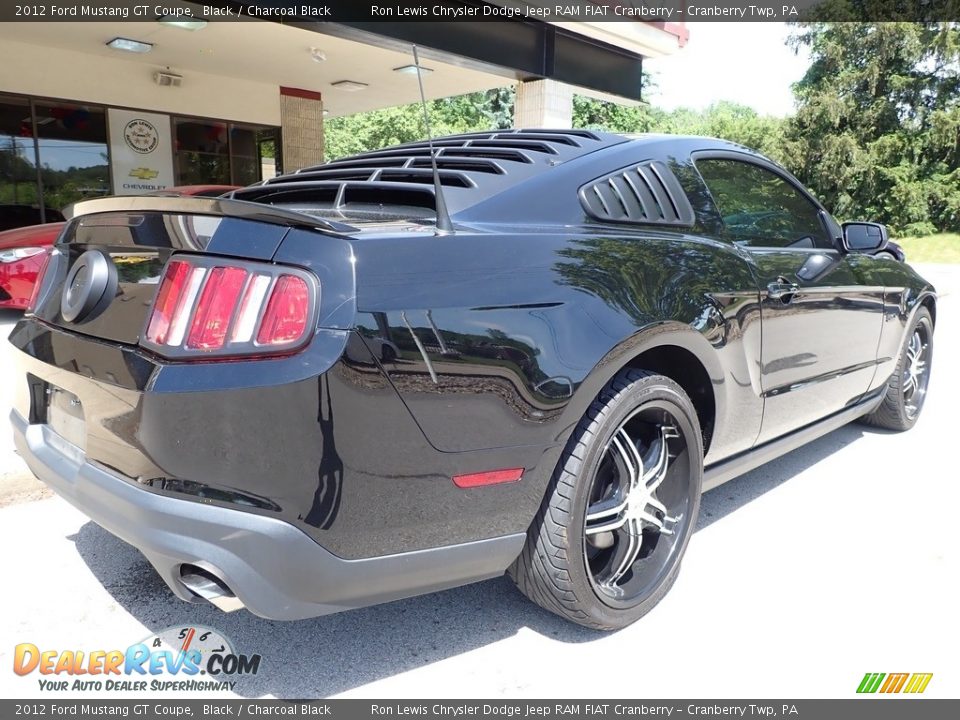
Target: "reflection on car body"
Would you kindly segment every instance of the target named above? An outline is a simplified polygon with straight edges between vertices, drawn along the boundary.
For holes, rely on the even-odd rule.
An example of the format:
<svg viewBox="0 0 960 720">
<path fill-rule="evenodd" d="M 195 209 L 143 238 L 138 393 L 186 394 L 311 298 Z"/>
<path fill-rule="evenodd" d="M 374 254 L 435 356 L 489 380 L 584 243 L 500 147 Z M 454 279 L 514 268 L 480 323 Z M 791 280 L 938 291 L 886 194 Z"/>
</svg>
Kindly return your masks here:
<svg viewBox="0 0 960 720">
<path fill-rule="evenodd" d="M 891 249 L 885 228 L 868 222 L 838 223 L 788 172 L 754 152 L 711 138 L 643 136 L 634 139 L 586 130 L 509 130 L 439 138 L 434 177 L 428 143 L 414 143 L 342 159 L 234 191 L 229 198 L 102 199 L 78 204 L 41 276 L 32 308 L 11 334 L 18 365 L 13 423 L 17 447 L 35 473 L 99 523 L 140 548 L 178 597 L 202 602 L 183 578 L 205 577 L 226 596 L 263 617 L 292 620 L 377 603 L 509 573 L 529 598 L 571 621 L 602 630 L 622 627 L 647 613 L 670 590 L 695 525 L 701 493 L 854 419 L 901 431 L 914 425 L 923 407 L 932 357 L 936 294 L 909 265 L 877 256 Z M 106 263 L 117 272 L 108 290 L 92 302 L 82 268 Z M 451 213 L 453 233 L 436 226 L 438 185 Z M 78 401 L 70 417 L 47 397 L 60 392 Z"/>
</svg>

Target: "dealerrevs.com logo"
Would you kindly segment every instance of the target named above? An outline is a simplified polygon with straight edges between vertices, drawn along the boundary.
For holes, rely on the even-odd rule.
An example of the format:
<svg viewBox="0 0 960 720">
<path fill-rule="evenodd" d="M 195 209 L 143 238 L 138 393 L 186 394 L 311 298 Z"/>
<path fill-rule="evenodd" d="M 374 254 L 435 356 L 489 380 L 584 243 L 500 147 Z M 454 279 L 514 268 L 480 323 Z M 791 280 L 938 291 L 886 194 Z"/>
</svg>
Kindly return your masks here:
<svg viewBox="0 0 960 720">
<path fill-rule="evenodd" d="M 262 657 L 258 654 L 245 655 L 235 651 L 233 643 L 220 631 L 200 626 L 167 628 L 121 650 L 68 650 L 42 649 L 31 643 L 17 644 L 14 654 L 14 672 L 21 676 L 40 675 L 37 679 L 41 691 L 141 692 L 146 691 L 234 691 L 239 676 L 257 675 Z"/>
</svg>

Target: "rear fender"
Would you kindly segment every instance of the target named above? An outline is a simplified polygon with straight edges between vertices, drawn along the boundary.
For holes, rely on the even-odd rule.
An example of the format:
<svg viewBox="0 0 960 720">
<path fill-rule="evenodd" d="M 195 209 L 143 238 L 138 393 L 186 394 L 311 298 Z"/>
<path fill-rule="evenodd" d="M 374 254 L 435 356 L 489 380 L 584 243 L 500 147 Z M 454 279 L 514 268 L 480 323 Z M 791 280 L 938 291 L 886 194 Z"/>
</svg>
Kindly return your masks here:
<svg viewBox="0 0 960 720">
<path fill-rule="evenodd" d="M 574 394 L 564 413 L 562 425 L 573 429 L 602 390 L 616 375 L 644 353 L 659 347 L 678 347 L 687 351 L 697 359 L 706 371 L 712 385 L 717 419 L 727 416 L 727 400 L 725 394 L 717 390 L 724 385 L 724 372 L 716 353 L 705 337 L 689 326 L 674 321 L 653 324 L 641 329 L 608 352 L 596 365 Z"/>
</svg>

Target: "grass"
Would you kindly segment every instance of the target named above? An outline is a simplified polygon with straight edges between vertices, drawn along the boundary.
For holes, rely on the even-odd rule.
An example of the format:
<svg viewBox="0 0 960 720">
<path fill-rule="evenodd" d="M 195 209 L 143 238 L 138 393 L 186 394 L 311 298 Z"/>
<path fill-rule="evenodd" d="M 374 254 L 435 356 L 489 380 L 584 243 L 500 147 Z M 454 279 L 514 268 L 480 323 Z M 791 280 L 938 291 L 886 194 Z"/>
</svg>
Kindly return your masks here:
<svg viewBox="0 0 960 720">
<path fill-rule="evenodd" d="M 943 233 L 923 237 L 907 238 L 895 238 L 894 242 L 900 244 L 904 249 L 908 263 L 960 263 L 960 234 L 948 233 Z"/>
</svg>

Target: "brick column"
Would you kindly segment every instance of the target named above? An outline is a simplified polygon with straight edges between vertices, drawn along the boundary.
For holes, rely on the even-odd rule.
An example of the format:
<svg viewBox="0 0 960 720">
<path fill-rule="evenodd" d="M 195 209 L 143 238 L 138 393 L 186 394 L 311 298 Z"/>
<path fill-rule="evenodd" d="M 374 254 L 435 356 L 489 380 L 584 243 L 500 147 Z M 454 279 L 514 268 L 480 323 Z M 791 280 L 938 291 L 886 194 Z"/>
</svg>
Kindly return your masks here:
<svg viewBox="0 0 960 720">
<path fill-rule="evenodd" d="M 543 79 L 523 82 L 518 85 L 514 111 L 514 125 L 519 128 L 551 128 L 562 129 L 571 127 L 573 116 L 573 88 L 551 79 Z"/>
<path fill-rule="evenodd" d="M 306 167 L 322 163 L 324 159 L 324 142 L 322 100 L 320 93 L 296 88 L 281 87 L 281 119 L 283 172 L 288 173 Z"/>
</svg>

